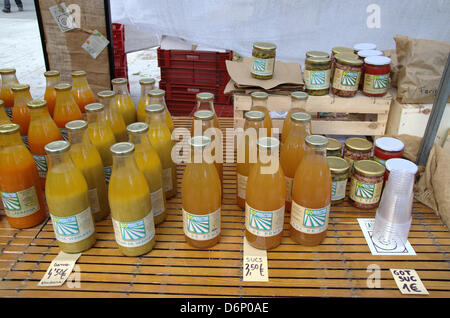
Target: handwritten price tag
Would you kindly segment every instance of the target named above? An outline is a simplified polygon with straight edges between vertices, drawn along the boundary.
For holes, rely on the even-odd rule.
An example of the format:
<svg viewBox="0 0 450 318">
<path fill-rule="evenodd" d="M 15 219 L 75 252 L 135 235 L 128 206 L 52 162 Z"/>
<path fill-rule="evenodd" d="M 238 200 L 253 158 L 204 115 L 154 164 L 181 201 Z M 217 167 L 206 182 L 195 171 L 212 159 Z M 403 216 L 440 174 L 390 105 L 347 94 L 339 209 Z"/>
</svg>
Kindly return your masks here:
<svg viewBox="0 0 450 318">
<path fill-rule="evenodd" d="M 423 284 L 416 271 L 412 269 L 390 269 L 390 270 L 399 289 L 402 294 L 419 295 L 427 295 L 429 294 L 427 290 Z"/>
<path fill-rule="evenodd" d="M 267 254 L 266 250 L 259 250 L 252 247 L 244 236 L 244 247 L 243 270 L 243 281 L 269 281 L 268 269 Z"/>
<path fill-rule="evenodd" d="M 69 254 L 61 251 L 51 263 L 44 276 L 38 284 L 38 286 L 59 286 L 63 285 L 71 273 L 74 267 L 76 262 L 81 255 L 81 253 L 73 254 Z"/>
</svg>

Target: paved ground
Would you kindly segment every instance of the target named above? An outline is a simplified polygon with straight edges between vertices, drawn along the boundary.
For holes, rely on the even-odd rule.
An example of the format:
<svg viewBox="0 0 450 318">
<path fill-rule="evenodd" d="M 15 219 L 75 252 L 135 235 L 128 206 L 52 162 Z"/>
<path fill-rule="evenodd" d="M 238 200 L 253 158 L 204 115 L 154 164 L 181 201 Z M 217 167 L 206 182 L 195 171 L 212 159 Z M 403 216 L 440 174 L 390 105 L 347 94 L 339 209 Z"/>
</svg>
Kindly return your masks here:
<svg viewBox="0 0 450 318">
<path fill-rule="evenodd" d="M 17 76 L 20 82 L 30 84 L 33 98 L 42 98 L 45 90 L 45 79 L 43 75 L 45 71 L 45 66 L 37 20 L 35 12 L 34 3 L 32 0 L 22 0 L 24 7 L 24 12 L 18 12 L 14 0 L 11 0 L 11 13 L 6 14 L 0 11 L 0 68 L 13 67 L 17 69 Z M 136 103 L 140 94 L 139 79 L 146 77 L 153 77 L 159 81 L 160 77 L 160 71 L 157 65 L 157 59 L 156 48 L 155 48 L 127 54 L 131 95 Z M 4 1 L 0 0 L 2 6 Z"/>
</svg>

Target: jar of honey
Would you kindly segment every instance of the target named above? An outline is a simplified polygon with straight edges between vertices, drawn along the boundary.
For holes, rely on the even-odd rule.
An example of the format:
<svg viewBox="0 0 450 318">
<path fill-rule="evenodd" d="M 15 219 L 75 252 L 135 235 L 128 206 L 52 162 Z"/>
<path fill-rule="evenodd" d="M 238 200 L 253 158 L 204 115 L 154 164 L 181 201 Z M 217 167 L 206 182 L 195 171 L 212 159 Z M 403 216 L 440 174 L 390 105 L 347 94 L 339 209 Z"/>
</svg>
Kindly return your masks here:
<svg viewBox="0 0 450 318">
<path fill-rule="evenodd" d="M 355 207 L 363 209 L 372 209 L 378 206 L 383 186 L 385 170 L 385 167 L 377 162 L 372 160 L 361 160 L 359 161 L 355 161 L 350 184 L 349 194 L 349 198 L 351 202 Z"/>
<path fill-rule="evenodd" d="M 398 139 L 390 137 L 383 137 L 376 139 L 375 143 L 374 152 L 374 160 L 384 165 L 385 165 L 386 161 L 392 158 L 401 158 L 403 153 L 404 143 Z"/>
</svg>

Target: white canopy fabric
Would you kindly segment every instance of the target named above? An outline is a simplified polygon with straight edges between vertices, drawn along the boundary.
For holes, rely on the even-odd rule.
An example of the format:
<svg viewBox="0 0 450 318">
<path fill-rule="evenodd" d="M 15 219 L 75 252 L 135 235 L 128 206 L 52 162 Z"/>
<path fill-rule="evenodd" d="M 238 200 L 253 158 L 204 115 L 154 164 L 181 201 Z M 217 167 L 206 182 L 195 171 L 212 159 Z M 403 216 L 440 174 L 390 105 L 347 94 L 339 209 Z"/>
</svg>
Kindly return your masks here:
<svg viewBox="0 0 450 318">
<path fill-rule="evenodd" d="M 375 43 L 379 49 L 395 48 L 393 36 L 399 34 L 442 41 L 450 41 L 449 19 L 450 15 L 450 0 L 379 0 L 375 1 L 371 0 L 323 0 L 319 1 L 303 0 L 156 0 L 149 1 L 132 0 L 111 0 L 112 21 L 132 26 L 133 32 L 126 32 L 127 51 L 142 49 L 158 45 L 162 35 L 179 37 L 194 43 L 210 47 L 233 50 L 244 56 L 250 56 L 253 41 L 269 41 L 277 44 L 277 60 L 303 62 L 306 50 L 321 50 L 329 52 L 332 47 L 340 45 L 349 46 L 361 42 Z"/>
</svg>

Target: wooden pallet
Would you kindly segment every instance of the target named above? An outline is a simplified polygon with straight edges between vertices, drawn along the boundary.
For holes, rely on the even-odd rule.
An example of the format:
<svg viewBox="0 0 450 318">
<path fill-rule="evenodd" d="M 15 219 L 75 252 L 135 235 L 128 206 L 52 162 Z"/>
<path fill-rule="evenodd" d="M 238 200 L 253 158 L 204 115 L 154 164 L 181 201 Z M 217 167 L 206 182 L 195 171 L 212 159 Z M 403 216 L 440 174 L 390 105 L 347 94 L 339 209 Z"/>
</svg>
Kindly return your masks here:
<svg viewBox="0 0 450 318">
<path fill-rule="evenodd" d="M 339 135 L 358 135 L 377 136 L 385 134 L 389 111 L 393 96 L 391 91 L 383 97 L 368 97 L 359 92 L 354 97 L 346 98 L 333 95 L 315 96 L 309 96 L 306 106 L 306 112 L 310 113 L 313 117 L 312 122 L 312 133 L 316 134 Z M 234 111 L 235 127 L 243 127 L 244 123 L 244 113 L 251 109 L 251 98 L 249 94 L 234 93 Z M 268 101 L 268 107 L 269 111 L 288 111 L 291 106 L 291 100 L 289 95 L 274 95 L 270 94 Z M 331 119 L 313 118 L 318 112 L 337 113 L 350 113 L 349 118 L 344 120 L 337 118 Z M 283 119 L 277 119 L 273 118 L 272 120 L 275 128 L 281 129 L 283 124 Z"/>
<path fill-rule="evenodd" d="M 398 290 L 390 272 L 389 268 L 408 268 L 417 270 L 431 297 L 450 297 L 450 234 L 436 213 L 418 202 L 413 203 L 413 221 L 409 238 L 416 252 L 417 256 L 372 256 L 356 219 L 362 217 L 374 218 L 375 210 L 362 211 L 353 207 L 346 201 L 332 208 L 327 236 L 321 246 L 309 247 L 294 243 L 289 237 L 287 232 L 289 219 L 285 217 L 285 230 L 281 245 L 268 253 L 269 282 L 242 282 L 242 272 L 244 213 L 236 204 L 236 164 L 224 164 L 224 192 L 222 210 L 222 238 L 219 244 L 207 250 L 194 249 L 185 243 L 183 235 L 180 192 L 175 198 L 168 200 L 168 219 L 156 228 L 157 242 L 152 252 L 140 257 L 123 257 L 117 248 L 110 218 L 97 223 L 98 239 L 94 247 L 83 253 L 77 263 L 80 270 L 81 283 L 79 288 L 70 288 L 67 283 L 60 287 L 42 287 L 36 286 L 59 251 L 54 236 L 51 220 L 47 219 L 44 223 L 31 229 L 19 230 L 10 228 L 4 217 L 0 217 L 0 297 L 170 297 L 275 297 L 314 296 L 339 297 L 405 297 Z M 381 288 L 367 288 L 366 281 L 370 274 L 367 269 L 373 263 L 381 268 Z M 175 126 L 187 126 L 191 120 L 187 118 L 175 118 Z M 233 119 L 221 119 L 222 128 L 232 127 Z M 178 190 L 184 169 L 181 165 L 178 169 Z"/>
</svg>

